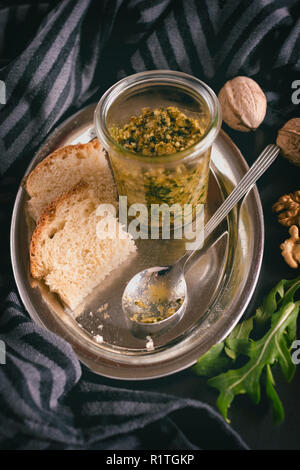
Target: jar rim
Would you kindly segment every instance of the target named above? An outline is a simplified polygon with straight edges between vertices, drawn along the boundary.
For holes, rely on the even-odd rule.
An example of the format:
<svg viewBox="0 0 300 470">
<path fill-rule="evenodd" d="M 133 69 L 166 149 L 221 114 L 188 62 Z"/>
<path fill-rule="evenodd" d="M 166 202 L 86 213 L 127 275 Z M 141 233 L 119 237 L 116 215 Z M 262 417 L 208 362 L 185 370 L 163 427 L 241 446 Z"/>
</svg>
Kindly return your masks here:
<svg viewBox="0 0 300 470">
<path fill-rule="evenodd" d="M 222 121 L 221 109 L 219 101 L 213 90 L 207 85 L 196 77 L 183 72 L 168 70 L 153 70 L 138 73 L 125 77 L 110 87 L 102 96 L 97 105 L 94 115 L 94 123 L 97 135 L 104 146 L 114 146 L 119 150 L 120 156 L 128 160 L 128 158 L 145 163 L 158 164 L 164 164 L 179 161 L 194 160 L 192 159 L 199 156 L 199 152 L 205 152 L 212 144 L 219 132 Z M 158 79 L 162 84 L 183 85 L 201 97 L 209 107 L 210 115 L 210 122 L 206 129 L 203 137 L 197 142 L 191 146 L 183 150 L 166 155 L 156 156 L 146 155 L 131 151 L 114 140 L 109 131 L 106 125 L 105 116 L 107 111 L 121 93 L 133 88 L 136 84 L 154 85 Z"/>
</svg>

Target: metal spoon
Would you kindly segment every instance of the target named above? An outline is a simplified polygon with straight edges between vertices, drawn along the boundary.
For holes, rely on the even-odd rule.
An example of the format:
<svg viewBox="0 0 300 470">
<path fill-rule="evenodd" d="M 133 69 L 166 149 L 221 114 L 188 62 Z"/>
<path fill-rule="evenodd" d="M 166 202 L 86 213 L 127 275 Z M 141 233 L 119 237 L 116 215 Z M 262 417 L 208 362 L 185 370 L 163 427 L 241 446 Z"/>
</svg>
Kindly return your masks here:
<svg viewBox="0 0 300 470">
<path fill-rule="evenodd" d="M 122 299 L 122 307 L 132 329 L 135 334 L 151 335 L 159 333 L 175 325 L 182 317 L 186 309 L 188 301 L 187 289 L 184 274 L 185 270 L 197 253 L 197 259 L 225 234 L 219 235 L 216 229 L 234 207 L 252 187 L 259 178 L 263 174 L 276 158 L 280 150 L 277 146 L 272 144 L 265 148 L 251 167 L 204 227 L 203 246 L 200 253 L 196 250 L 184 254 L 174 265 L 148 268 L 135 275 L 128 283 L 124 291 Z"/>
</svg>

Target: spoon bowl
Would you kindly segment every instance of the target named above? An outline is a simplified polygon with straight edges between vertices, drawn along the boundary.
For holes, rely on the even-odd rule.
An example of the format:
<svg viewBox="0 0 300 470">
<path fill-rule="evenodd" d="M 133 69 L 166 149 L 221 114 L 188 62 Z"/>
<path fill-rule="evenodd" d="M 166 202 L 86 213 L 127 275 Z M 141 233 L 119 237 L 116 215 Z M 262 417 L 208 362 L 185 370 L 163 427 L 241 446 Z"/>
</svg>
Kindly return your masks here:
<svg viewBox="0 0 300 470">
<path fill-rule="evenodd" d="M 145 335 L 146 334 L 161 333 L 173 324 L 176 317 L 176 323 L 181 319 L 186 309 L 187 303 L 187 291 L 185 279 L 183 275 L 177 276 L 172 266 L 166 266 L 164 267 L 156 267 L 143 270 L 134 276 L 127 285 L 122 298 L 122 307 L 131 328 L 137 334 Z"/>
</svg>

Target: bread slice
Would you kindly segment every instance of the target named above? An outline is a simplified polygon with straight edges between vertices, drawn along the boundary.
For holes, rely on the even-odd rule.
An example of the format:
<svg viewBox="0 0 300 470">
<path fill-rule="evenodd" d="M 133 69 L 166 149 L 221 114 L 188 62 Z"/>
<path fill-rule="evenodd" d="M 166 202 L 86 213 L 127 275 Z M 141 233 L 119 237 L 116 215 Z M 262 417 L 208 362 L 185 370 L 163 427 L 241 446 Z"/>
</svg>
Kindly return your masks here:
<svg viewBox="0 0 300 470">
<path fill-rule="evenodd" d="M 96 139 L 86 144 L 70 145 L 58 149 L 49 155 L 34 168 L 25 181 L 25 188 L 30 198 L 27 206 L 29 215 L 36 221 L 45 207 L 56 198 L 70 189 L 80 181 L 85 180 L 89 182 L 94 182 L 98 185 L 102 195 L 102 199 L 107 202 L 112 203 L 116 201 L 117 197 L 114 181 L 103 150 L 99 140 Z"/>
<path fill-rule="evenodd" d="M 52 291 L 57 293 L 66 305 L 73 310 L 81 304 L 83 300 L 112 270 L 116 268 L 136 250 L 134 241 L 130 235 L 124 231 L 112 213 L 107 215 L 110 226 L 121 232 L 123 237 L 112 237 L 102 238 L 97 236 L 98 224 L 106 215 L 98 215 L 97 210 L 98 205 L 103 201 L 98 187 L 83 181 L 55 200 L 45 209 L 39 219 L 31 240 L 30 249 L 30 268 L 32 276 L 37 279 L 43 279 Z"/>
</svg>

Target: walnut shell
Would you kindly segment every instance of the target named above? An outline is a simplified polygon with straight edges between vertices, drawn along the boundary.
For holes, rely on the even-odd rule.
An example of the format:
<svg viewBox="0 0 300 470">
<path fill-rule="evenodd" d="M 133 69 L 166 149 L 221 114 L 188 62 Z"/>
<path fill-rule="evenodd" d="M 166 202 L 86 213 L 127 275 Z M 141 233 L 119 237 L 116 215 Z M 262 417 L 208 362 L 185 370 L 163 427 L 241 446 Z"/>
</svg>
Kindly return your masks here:
<svg viewBox="0 0 300 470">
<path fill-rule="evenodd" d="M 259 86 L 253 79 L 243 76 L 239 76 L 227 82 L 220 91 L 218 97 L 222 108 L 223 118 L 227 125 L 236 130 L 247 132 L 251 130 L 255 130 L 261 123 L 264 119 L 267 107 L 267 100 L 265 94 Z"/>
<path fill-rule="evenodd" d="M 288 160 L 296 165 L 300 166 L 300 118 L 294 118 L 290 120 L 279 130 L 277 138 L 276 143 L 280 148 L 282 153 Z"/>
</svg>

